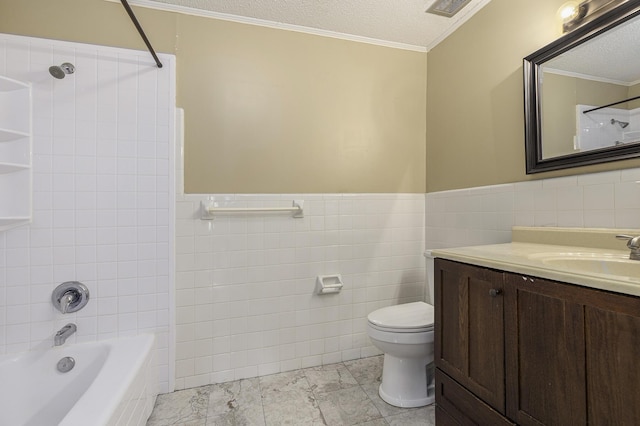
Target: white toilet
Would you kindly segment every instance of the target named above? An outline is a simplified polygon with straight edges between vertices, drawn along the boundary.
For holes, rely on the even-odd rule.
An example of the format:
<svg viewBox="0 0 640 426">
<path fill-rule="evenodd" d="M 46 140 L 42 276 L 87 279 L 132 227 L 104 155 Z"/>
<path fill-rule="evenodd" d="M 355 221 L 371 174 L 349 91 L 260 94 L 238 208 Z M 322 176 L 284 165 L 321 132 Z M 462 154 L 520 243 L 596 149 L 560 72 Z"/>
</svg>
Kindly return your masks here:
<svg viewBox="0 0 640 426">
<path fill-rule="evenodd" d="M 432 305 L 420 301 L 381 308 L 368 314 L 367 332 L 374 346 L 384 353 L 382 382 L 379 388 L 379 395 L 386 402 L 397 407 L 418 407 L 430 404 L 435 400 L 435 385 L 433 377 L 434 343 L 434 309 Z M 430 252 L 425 252 L 427 263 L 427 300 L 433 302 L 433 259 Z"/>
</svg>

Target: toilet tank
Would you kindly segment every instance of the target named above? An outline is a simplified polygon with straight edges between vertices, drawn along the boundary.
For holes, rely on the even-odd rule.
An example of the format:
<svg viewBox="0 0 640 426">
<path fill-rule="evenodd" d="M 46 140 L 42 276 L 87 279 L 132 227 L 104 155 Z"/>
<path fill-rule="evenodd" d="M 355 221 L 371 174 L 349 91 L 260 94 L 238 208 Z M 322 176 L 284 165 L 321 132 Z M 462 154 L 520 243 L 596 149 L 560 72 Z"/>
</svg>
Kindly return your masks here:
<svg viewBox="0 0 640 426">
<path fill-rule="evenodd" d="M 429 304 L 434 305 L 435 302 L 434 297 L 434 258 L 432 254 L 431 250 L 426 250 L 424 253 L 426 268 L 426 281 L 425 302 Z"/>
</svg>

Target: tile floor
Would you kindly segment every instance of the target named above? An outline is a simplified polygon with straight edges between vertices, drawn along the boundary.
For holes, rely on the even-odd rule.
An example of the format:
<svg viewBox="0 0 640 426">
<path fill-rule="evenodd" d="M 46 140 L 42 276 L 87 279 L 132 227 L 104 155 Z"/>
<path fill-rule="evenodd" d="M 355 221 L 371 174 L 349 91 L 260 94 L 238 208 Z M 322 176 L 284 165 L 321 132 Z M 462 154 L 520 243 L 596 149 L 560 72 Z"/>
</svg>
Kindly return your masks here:
<svg viewBox="0 0 640 426">
<path fill-rule="evenodd" d="M 184 390 L 158 396 L 154 410 L 146 426 L 164 426 L 171 425 L 192 426 L 245 425 L 249 426 L 272 425 L 331 425 L 341 426 L 360 425 L 365 426 L 400 425 L 405 426 L 418 425 L 435 426 L 434 405 L 412 409 L 398 408 L 387 404 L 379 398 L 377 391 L 380 382 L 383 356 L 367 358 L 254 378 Z"/>
</svg>

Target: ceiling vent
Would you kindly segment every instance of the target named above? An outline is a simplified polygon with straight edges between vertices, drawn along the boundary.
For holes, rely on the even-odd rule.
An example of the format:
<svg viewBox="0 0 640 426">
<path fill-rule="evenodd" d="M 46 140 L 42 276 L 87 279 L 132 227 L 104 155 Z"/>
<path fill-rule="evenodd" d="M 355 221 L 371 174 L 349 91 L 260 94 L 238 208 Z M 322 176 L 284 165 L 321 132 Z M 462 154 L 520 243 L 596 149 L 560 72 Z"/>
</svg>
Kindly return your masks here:
<svg viewBox="0 0 640 426">
<path fill-rule="evenodd" d="M 464 6 L 470 2 L 470 0 L 436 0 L 426 11 L 426 13 L 430 13 L 446 17 L 452 17 L 461 10 Z"/>
</svg>

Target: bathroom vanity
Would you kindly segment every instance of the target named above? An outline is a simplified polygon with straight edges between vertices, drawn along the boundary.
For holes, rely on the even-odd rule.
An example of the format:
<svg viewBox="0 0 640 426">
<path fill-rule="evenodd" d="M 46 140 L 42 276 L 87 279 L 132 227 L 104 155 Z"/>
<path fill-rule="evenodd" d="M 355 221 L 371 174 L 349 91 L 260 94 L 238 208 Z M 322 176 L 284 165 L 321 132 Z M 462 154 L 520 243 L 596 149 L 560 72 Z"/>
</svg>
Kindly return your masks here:
<svg viewBox="0 0 640 426">
<path fill-rule="evenodd" d="M 599 247 L 540 244 L 538 231 L 514 230 L 514 235 L 523 239 L 509 244 L 434 251 L 435 302 L 436 417 L 437 425 L 508 425 L 512 424 L 531 425 L 634 425 L 640 418 L 640 370 L 637 365 L 640 355 L 640 274 L 632 276 L 623 275 L 640 270 L 640 261 L 628 261 L 628 251 L 602 247 L 599 242 L 589 244 Z M 599 235 L 606 247 L 615 235 Z"/>
</svg>

